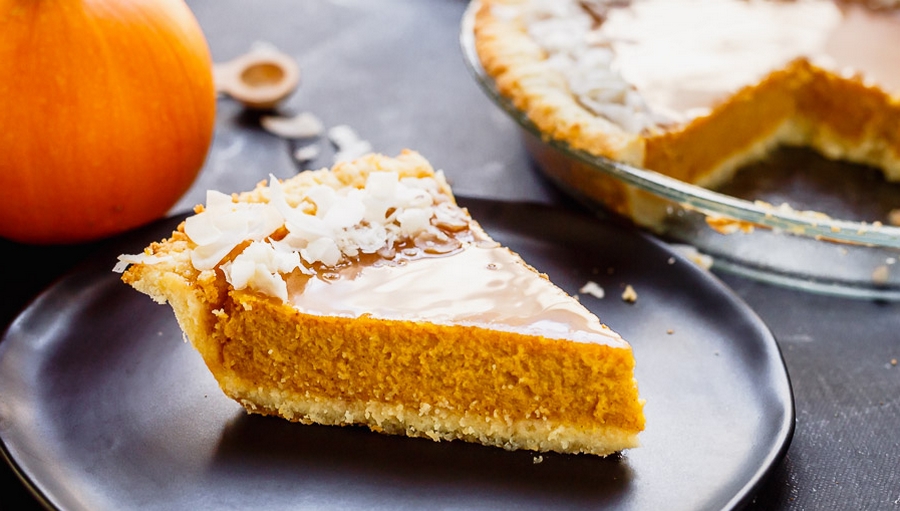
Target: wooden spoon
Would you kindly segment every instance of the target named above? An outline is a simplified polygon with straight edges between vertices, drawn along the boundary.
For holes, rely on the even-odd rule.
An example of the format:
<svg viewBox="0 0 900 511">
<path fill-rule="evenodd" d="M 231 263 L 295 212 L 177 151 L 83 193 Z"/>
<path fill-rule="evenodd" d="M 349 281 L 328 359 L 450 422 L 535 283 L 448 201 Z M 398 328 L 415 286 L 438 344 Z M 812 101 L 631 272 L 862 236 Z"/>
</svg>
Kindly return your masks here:
<svg viewBox="0 0 900 511">
<path fill-rule="evenodd" d="M 300 71 L 297 62 L 290 56 L 269 45 L 255 45 L 250 51 L 229 61 L 214 64 L 214 76 L 217 89 L 238 101 L 248 108 L 263 110 L 271 109 L 291 94 L 299 85 Z"/>
</svg>

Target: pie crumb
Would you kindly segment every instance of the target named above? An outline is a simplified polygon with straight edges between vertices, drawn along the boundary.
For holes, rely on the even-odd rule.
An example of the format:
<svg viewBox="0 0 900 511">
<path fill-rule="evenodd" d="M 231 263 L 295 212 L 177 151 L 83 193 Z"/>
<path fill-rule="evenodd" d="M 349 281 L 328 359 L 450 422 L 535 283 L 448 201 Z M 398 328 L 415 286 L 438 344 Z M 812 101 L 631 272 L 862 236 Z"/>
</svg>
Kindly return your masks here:
<svg viewBox="0 0 900 511">
<path fill-rule="evenodd" d="M 669 245 L 672 249 L 700 267 L 707 270 L 711 269 L 714 263 L 713 257 L 700 252 L 697 248 L 692 245 L 686 244 L 676 244 L 678 243 Z M 670 264 L 674 263 L 673 257 L 669 259 L 673 261 Z"/>
<path fill-rule="evenodd" d="M 636 303 L 638 296 L 636 292 L 633 287 L 629 284 L 630 285 L 626 285 L 621 297 L 623 301 L 630 303 Z"/>
<path fill-rule="evenodd" d="M 885 265 L 878 265 L 873 271 L 871 277 L 873 284 L 878 285 L 884 285 L 888 283 L 890 276 L 890 272 L 889 268 Z"/>
<path fill-rule="evenodd" d="M 579 290 L 579 294 L 589 294 L 599 299 L 604 298 L 605 292 L 603 288 L 594 281 L 587 281 Z"/>
<path fill-rule="evenodd" d="M 896 208 L 891 210 L 888 214 L 888 224 L 895 226 L 900 226 L 900 208 Z"/>
</svg>

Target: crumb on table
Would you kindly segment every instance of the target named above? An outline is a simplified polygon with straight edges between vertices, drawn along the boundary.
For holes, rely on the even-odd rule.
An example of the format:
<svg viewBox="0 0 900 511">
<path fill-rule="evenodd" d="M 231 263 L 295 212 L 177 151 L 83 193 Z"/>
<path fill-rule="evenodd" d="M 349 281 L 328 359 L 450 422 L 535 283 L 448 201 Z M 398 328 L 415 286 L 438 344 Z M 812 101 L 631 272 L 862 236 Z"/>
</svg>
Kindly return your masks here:
<svg viewBox="0 0 900 511">
<path fill-rule="evenodd" d="M 636 303 L 638 296 L 636 292 L 632 286 L 629 283 L 625 288 L 623 292 L 621 297 L 623 301 L 630 303 Z"/>
</svg>

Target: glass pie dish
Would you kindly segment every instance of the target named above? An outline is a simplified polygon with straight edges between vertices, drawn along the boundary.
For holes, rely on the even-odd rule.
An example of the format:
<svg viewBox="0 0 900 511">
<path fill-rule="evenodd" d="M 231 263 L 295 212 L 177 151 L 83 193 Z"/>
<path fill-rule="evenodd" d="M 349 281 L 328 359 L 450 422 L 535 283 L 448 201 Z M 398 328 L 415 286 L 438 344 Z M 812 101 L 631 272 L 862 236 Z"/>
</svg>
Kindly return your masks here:
<svg viewBox="0 0 900 511">
<path fill-rule="evenodd" d="M 461 23 L 460 41 L 467 66 L 485 94 L 519 125 L 525 148 L 542 173 L 573 198 L 595 210 L 620 216 L 673 245 L 681 245 L 715 270 L 736 273 L 763 281 L 816 292 L 867 299 L 900 300 L 900 229 L 887 220 L 892 213 L 900 215 L 900 185 L 886 182 L 876 169 L 827 160 L 805 149 L 782 149 L 755 165 L 752 173 L 741 170 L 733 181 L 714 191 L 658 173 L 574 149 L 564 141 L 545 137 L 530 119 L 499 92 L 492 78 L 484 71 L 475 50 L 474 17 L 479 2 L 471 2 Z M 637 207 L 622 208 L 618 199 L 626 194 Z"/>
</svg>

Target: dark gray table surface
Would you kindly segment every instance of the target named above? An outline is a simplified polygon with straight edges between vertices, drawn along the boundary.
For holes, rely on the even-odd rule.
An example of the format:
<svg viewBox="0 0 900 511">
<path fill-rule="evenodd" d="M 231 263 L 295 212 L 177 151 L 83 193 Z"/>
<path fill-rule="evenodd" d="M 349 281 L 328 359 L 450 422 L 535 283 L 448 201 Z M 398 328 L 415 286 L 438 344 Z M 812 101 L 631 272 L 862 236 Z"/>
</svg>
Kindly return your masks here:
<svg viewBox="0 0 900 511">
<path fill-rule="evenodd" d="M 459 21 L 468 2 L 461 0 L 384 0 L 278 1 L 194 0 L 189 2 L 208 38 L 214 60 L 222 62 L 245 52 L 256 42 L 270 43 L 298 59 L 302 72 L 300 89 L 280 107 L 283 113 L 313 112 L 328 126 L 350 125 L 379 152 L 392 155 L 407 147 L 419 151 L 446 174 L 459 195 L 517 201 L 534 201 L 576 208 L 532 167 L 513 122 L 487 99 L 466 69 L 458 43 Z M 750 509 L 900 509 L 900 367 L 890 363 L 900 357 L 900 305 L 825 296 L 772 286 L 731 275 L 719 275 L 769 326 L 779 342 L 793 385 L 796 404 L 796 431 L 788 453 L 761 488 Z M 243 111 L 234 101 L 224 97 L 219 101 L 217 128 L 211 153 L 197 182 L 172 211 L 182 211 L 204 201 L 206 188 L 234 191 L 247 190 L 270 173 L 283 178 L 297 172 L 290 143 L 259 128 L 257 115 Z M 94 250 L 97 244 L 56 247 L 23 246 L 0 239 L 5 264 L 0 269 L 0 284 L 4 289 L 0 323 L 5 327 L 34 295 Z M 38 505 L 8 466 L 0 466 L 0 509 L 38 509 Z M 327 142 L 316 167 L 330 164 L 331 153 Z"/>
</svg>

